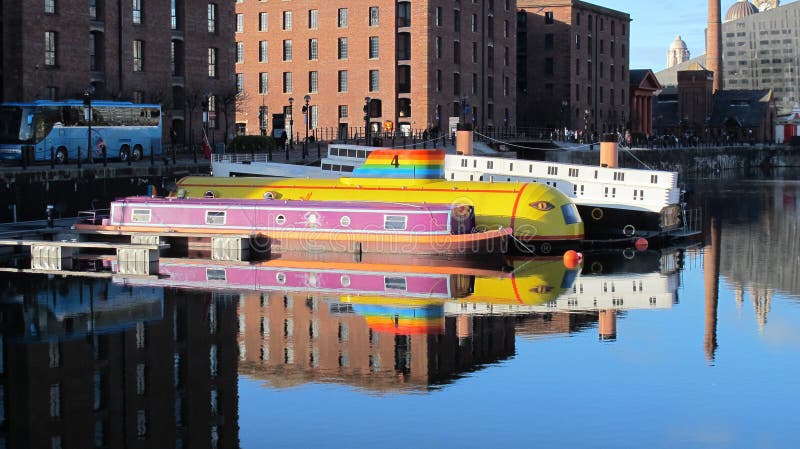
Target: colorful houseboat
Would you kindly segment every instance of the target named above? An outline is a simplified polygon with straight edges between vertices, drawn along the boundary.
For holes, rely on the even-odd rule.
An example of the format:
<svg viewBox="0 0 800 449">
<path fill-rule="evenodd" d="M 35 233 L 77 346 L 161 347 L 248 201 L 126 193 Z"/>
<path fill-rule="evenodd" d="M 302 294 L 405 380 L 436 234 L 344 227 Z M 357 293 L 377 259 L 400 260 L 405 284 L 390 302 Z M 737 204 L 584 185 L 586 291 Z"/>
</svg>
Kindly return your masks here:
<svg viewBox="0 0 800 449">
<path fill-rule="evenodd" d="M 165 198 L 131 197 L 111 202 L 110 217 L 101 224 L 77 224 L 76 229 L 130 234 L 139 233 L 174 236 L 180 234 L 203 235 L 234 235 L 258 238 L 260 244 L 274 249 L 429 254 L 481 254 L 505 251 L 510 229 L 498 227 L 474 233 L 475 221 L 472 207 L 465 204 L 442 204 L 327 201 L 291 201 L 266 196 L 260 200 L 205 198 Z"/>
<path fill-rule="evenodd" d="M 548 253 L 553 243 L 569 246 L 577 246 L 584 236 L 582 222 L 576 207 L 563 193 L 548 185 L 515 182 L 490 184 L 477 182 L 443 180 L 444 152 L 421 152 L 416 156 L 410 150 L 411 161 L 398 160 L 396 153 L 377 150 L 371 153 L 366 163 L 354 171 L 353 177 L 337 179 L 308 179 L 185 177 L 178 182 L 176 195 L 180 197 L 255 198 L 297 199 L 327 201 L 355 200 L 360 201 L 389 201 L 403 203 L 430 202 L 444 204 L 465 204 L 474 207 L 475 221 L 478 230 L 512 228 L 514 239 L 527 245 L 541 244 L 541 253 Z"/>
</svg>

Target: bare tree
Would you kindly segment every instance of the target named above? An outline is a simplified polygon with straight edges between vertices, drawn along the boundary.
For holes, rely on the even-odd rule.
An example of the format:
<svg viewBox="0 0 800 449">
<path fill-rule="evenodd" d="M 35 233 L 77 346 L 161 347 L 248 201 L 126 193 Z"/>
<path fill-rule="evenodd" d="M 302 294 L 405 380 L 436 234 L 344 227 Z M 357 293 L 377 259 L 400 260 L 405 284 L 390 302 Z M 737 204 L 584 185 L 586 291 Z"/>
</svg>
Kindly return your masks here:
<svg viewBox="0 0 800 449">
<path fill-rule="evenodd" d="M 224 115 L 225 127 L 224 139 L 226 144 L 228 143 L 228 138 L 230 126 L 230 120 L 232 117 L 235 121 L 235 114 L 237 113 L 244 112 L 247 103 L 249 99 L 249 95 L 245 91 L 241 90 L 241 91 L 234 86 L 232 89 L 224 92 L 219 96 L 221 108 Z"/>
<path fill-rule="evenodd" d="M 205 95 L 198 90 L 199 89 L 194 89 L 186 95 L 185 100 L 185 105 L 187 110 L 188 116 L 188 125 L 187 130 L 190 137 L 187 142 L 193 143 L 193 134 L 192 121 L 194 114 L 201 106 L 201 105 L 205 99 Z"/>
</svg>

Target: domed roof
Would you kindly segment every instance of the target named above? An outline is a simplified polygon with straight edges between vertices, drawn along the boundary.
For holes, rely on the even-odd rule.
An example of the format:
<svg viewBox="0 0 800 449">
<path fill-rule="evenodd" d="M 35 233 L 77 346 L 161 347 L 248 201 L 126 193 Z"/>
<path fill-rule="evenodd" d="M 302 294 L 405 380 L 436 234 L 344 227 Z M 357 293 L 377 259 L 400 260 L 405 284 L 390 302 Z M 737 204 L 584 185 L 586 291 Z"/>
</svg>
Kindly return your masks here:
<svg viewBox="0 0 800 449">
<path fill-rule="evenodd" d="M 725 16 L 725 22 L 736 20 L 759 12 L 758 8 L 747 0 L 739 0 L 730 7 L 727 12 Z"/>
<path fill-rule="evenodd" d="M 688 49 L 686 43 L 682 40 L 680 35 L 678 35 L 675 40 L 674 40 L 670 46 L 670 50 L 681 50 Z"/>
</svg>

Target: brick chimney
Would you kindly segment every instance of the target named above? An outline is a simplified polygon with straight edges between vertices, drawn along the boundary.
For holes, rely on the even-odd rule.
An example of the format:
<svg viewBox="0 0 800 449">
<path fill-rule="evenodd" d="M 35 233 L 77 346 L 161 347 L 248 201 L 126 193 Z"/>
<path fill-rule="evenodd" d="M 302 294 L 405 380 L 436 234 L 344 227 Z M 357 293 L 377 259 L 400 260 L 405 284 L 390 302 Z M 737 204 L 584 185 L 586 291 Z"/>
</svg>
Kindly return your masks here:
<svg viewBox="0 0 800 449">
<path fill-rule="evenodd" d="M 709 0 L 708 11 L 708 21 L 706 39 L 706 68 L 714 73 L 713 88 L 714 92 L 722 88 L 722 46 L 721 23 L 721 0 Z"/>
</svg>

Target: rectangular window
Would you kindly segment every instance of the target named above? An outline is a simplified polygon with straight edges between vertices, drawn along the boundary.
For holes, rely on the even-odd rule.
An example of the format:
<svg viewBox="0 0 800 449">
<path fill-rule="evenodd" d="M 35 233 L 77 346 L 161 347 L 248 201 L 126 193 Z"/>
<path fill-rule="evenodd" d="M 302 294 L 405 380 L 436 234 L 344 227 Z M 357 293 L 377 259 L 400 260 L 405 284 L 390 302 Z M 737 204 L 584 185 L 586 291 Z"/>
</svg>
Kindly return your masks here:
<svg viewBox="0 0 800 449">
<path fill-rule="evenodd" d="M 131 215 L 131 222 L 138 223 L 151 223 L 151 209 L 133 209 Z"/>
<path fill-rule="evenodd" d="M 207 59 L 208 65 L 208 78 L 216 78 L 216 58 L 217 48 L 208 48 L 208 55 Z"/>
<path fill-rule="evenodd" d="M 238 63 L 243 63 L 244 61 L 244 43 L 242 42 L 236 42 L 235 45 L 235 62 Z"/>
<path fill-rule="evenodd" d="M 264 63 L 268 62 L 268 41 L 263 40 L 265 41 L 259 41 L 259 62 Z"/>
<path fill-rule="evenodd" d="M 370 70 L 369 73 L 369 91 L 372 92 L 378 92 L 379 90 L 379 70 Z"/>
<path fill-rule="evenodd" d="M 458 95 L 460 95 L 461 91 L 461 85 L 460 74 L 458 73 L 454 73 L 453 76 L 453 94 L 457 96 Z"/>
<path fill-rule="evenodd" d="M 236 92 L 238 93 L 242 93 L 244 88 L 244 74 L 240 73 L 236 73 L 235 75 L 236 83 Z"/>
<path fill-rule="evenodd" d="M 57 62 L 57 33 L 53 31 L 45 31 L 45 41 L 44 64 L 47 66 L 55 66 Z"/>
<path fill-rule="evenodd" d="M 435 10 L 435 14 L 434 21 L 436 26 L 442 26 L 443 18 L 442 11 L 442 7 L 437 6 Z"/>
<path fill-rule="evenodd" d="M 470 25 L 471 30 L 473 33 L 477 32 L 478 24 L 477 16 L 476 14 L 472 14 L 471 16 Z"/>
<path fill-rule="evenodd" d="M 283 61 L 291 61 L 292 59 L 292 40 L 288 39 L 283 41 Z"/>
<path fill-rule="evenodd" d="M 268 94 L 268 73 L 266 72 L 262 72 L 260 73 L 259 74 L 259 94 L 263 95 Z"/>
<path fill-rule="evenodd" d="M 439 59 L 442 57 L 442 40 L 440 36 L 436 36 L 434 42 L 435 46 L 434 51 L 436 58 Z"/>
<path fill-rule="evenodd" d="M 137 24 L 141 24 L 142 18 L 142 4 L 141 0 L 133 0 L 132 7 L 132 23 Z"/>
<path fill-rule="evenodd" d="M 460 42 L 456 40 L 453 44 L 453 60 L 454 64 L 460 64 L 460 56 L 461 52 L 460 47 Z"/>
<path fill-rule="evenodd" d="M 178 29 L 178 17 L 177 13 L 176 0 L 171 0 L 170 17 L 171 24 L 171 29 L 174 30 Z M 92 3 L 96 3 L 96 0 L 93 0 L 89 2 Z"/>
<path fill-rule="evenodd" d="M 457 10 L 457 9 L 453 11 L 454 17 L 454 32 L 459 34 L 460 30 L 460 10 Z"/>
<path fill-rule="evenodd" d="M 226 220 L 226 211 L 206 211 L 206 216 L 205 223 L 215 225 L 224 225 Z"/>
<path fill-rule="evenodd" d="M 55 0 L 45 0 L 45 13 L 48 14 L 55 14 Z"/>
<path fill-rule="evenodd" d="M 50 384 L 50 399 L 49 401 L 50 417 L 57 418 L 61 416 L 61 394 L 60 384 Z"/>
<path fill-rule="evenodd" d="M 338 18 L 337 23 L 339 28 L 346 28 L 348 25 L 348 9 L 346 8 L 339 8 L 338 11 Z"/>
<path fill-rule="evenodd" d="M 438 69 L 436 71 L 436 90 L 441 92 L 442 88 L 442 71 Z"/>
<path fill-rule="evenodd" d="M 262 13 L 259 13 L 259 25 L 258 27 L 259 31 L 268 31 L 268 13 L 264 12 L 260 12 Z"/>
<path fill-rule="evenodd" d="M 318 58 L 318 42 L 316 38 L 311 38 L 313 39 L 309 39 L 309 47 L 308 52 L 309 52 L 308 56 L 309 60 L 317 60 Z"/>
<path fill-rule="evenodd" d="M 244 30 L 244 14 L 236 14 L 236 32 L 241 34 Z"/>
<path fill-rule="evenodd" d="M 216 21 L 217 5 L 214 3 L 209 3 L 207 9 L 207 24 L 208 32 L 212 33 L 216 33 Z"/>
<path fill-rule="evenodd" d="M 478 89 L 478 77 L 477 73 L 473 73 L 472 76 L 472 93 L 473 95 L 477 95 Z"/>
<path fill-rule="evenodd" d="M 548 33 L 544 35 L 545 39 L 544 44 L 545 49 L 553 49 L 554 45 L 554 37 L 553 33 Z"/>
<path fill-rule="evenodd" d="M 545 24 L 553 24 L 554 22 L 554 16 L 552 11 L 547 11 L 549 12 L 545 12 Z"/>
<path fill-rule="evenodd" d="M 395 215 L 386 215 L 384 218 L 384 229 L 389 230 L 405 230 L 407 225 L 407 216 Z"/>
<path fill-rule="evenodd" d="M 312 128 L 316 128 L 320 125 L 318 125 L 319 107 L 315 105 L 311 105 L 310 107 L 309 105 L 310 113 L 310 127 Z"/>
<path fill-rule="evenodd" d="M 206 276 L 207 280 L 211 280 L 226 281 L 226 271 L 223 269 L 214 268 L 206 267 Z"/>
<path fill-rule="evenodd" d="M 338 70 L 338 92 L 343 93 L 348 91 L 348 71 L 344 70 L 340 70 L 339 72 Z"/>
<path fill-rule="evenodd" d="M 141 396 L 145 394 L 146 390 L 146 371 L 144 363 L 137 363 L 136 368 L 136 391 L 137 395 Z"/>
<path fill-rule="evenodd" d="M 292 93 L 292 72 L 284 72 L 283 75 L 283 93 Z"/>
<path fill-rule="evenodd" d="M 144 48 L 144 42 L 141 40 L 133 40 L 133 72 L 143 72 L 143 64 L 144 54 L 143 56 Z"/>
<path fill-rule="evenodd" d="M 308 91 L 311 93 L 317 93 L 318 91 L 318 72 L 316 71 L 310 71 L 309 74 L 309 82 Z"/>
<path fill-rule="evenodd" d="M 318 10 L 314 9 L 308 11 L 308 28 L 311 29 L 318 29 Z"/>
<path fill-rule="evenodd" d="M 406 277 L 385 277 L 384 284 L 386 290 L 400 290 L 404 291 L 407 289 L 406 284 Z"/>
<path fill-rule="evenodd" d="M 371 36 L 369 39 L 369 59 L 377 59 L 379 56 L 379 37 L 375 36 Z"/>
<path fill-rule="evenodd" d="M 144 438 L 147 434 L 147 427 L 146 410 L 137 410 L 137 437 Z"/>
<path fill-rule="evenodd" d="M 477 63 L 478 57 L 478 51 L 477 42 L 472 42 L 472 61 L 473 63 Z"/>
<path fill-rule="evenodd" d="M 339 105 L 338 108 L 338 116 L 340 119 L 349 117 L 348 116 L 348 106 L 346 105 Z"/>
<path fill-rule="evenodd" d="M 369 9 L 369 26 L 373 27 L 378 26 L 379 26 L 379 7 L 377 6 L 371 6 Z"/>
<path fill-rule="evenodd" d="M 285 30 L 292 30 L 292 12 L 290 11 L 283 11 L 283 16 L 282 29 Z"/>
<path fill-rule="evenodd" d="M 339 37 L 338 40 L 338 48 L 337 55 L 338 59 L 342 60 L 344 59 L 348 59 L 348 37 Z"/>
</svg>

